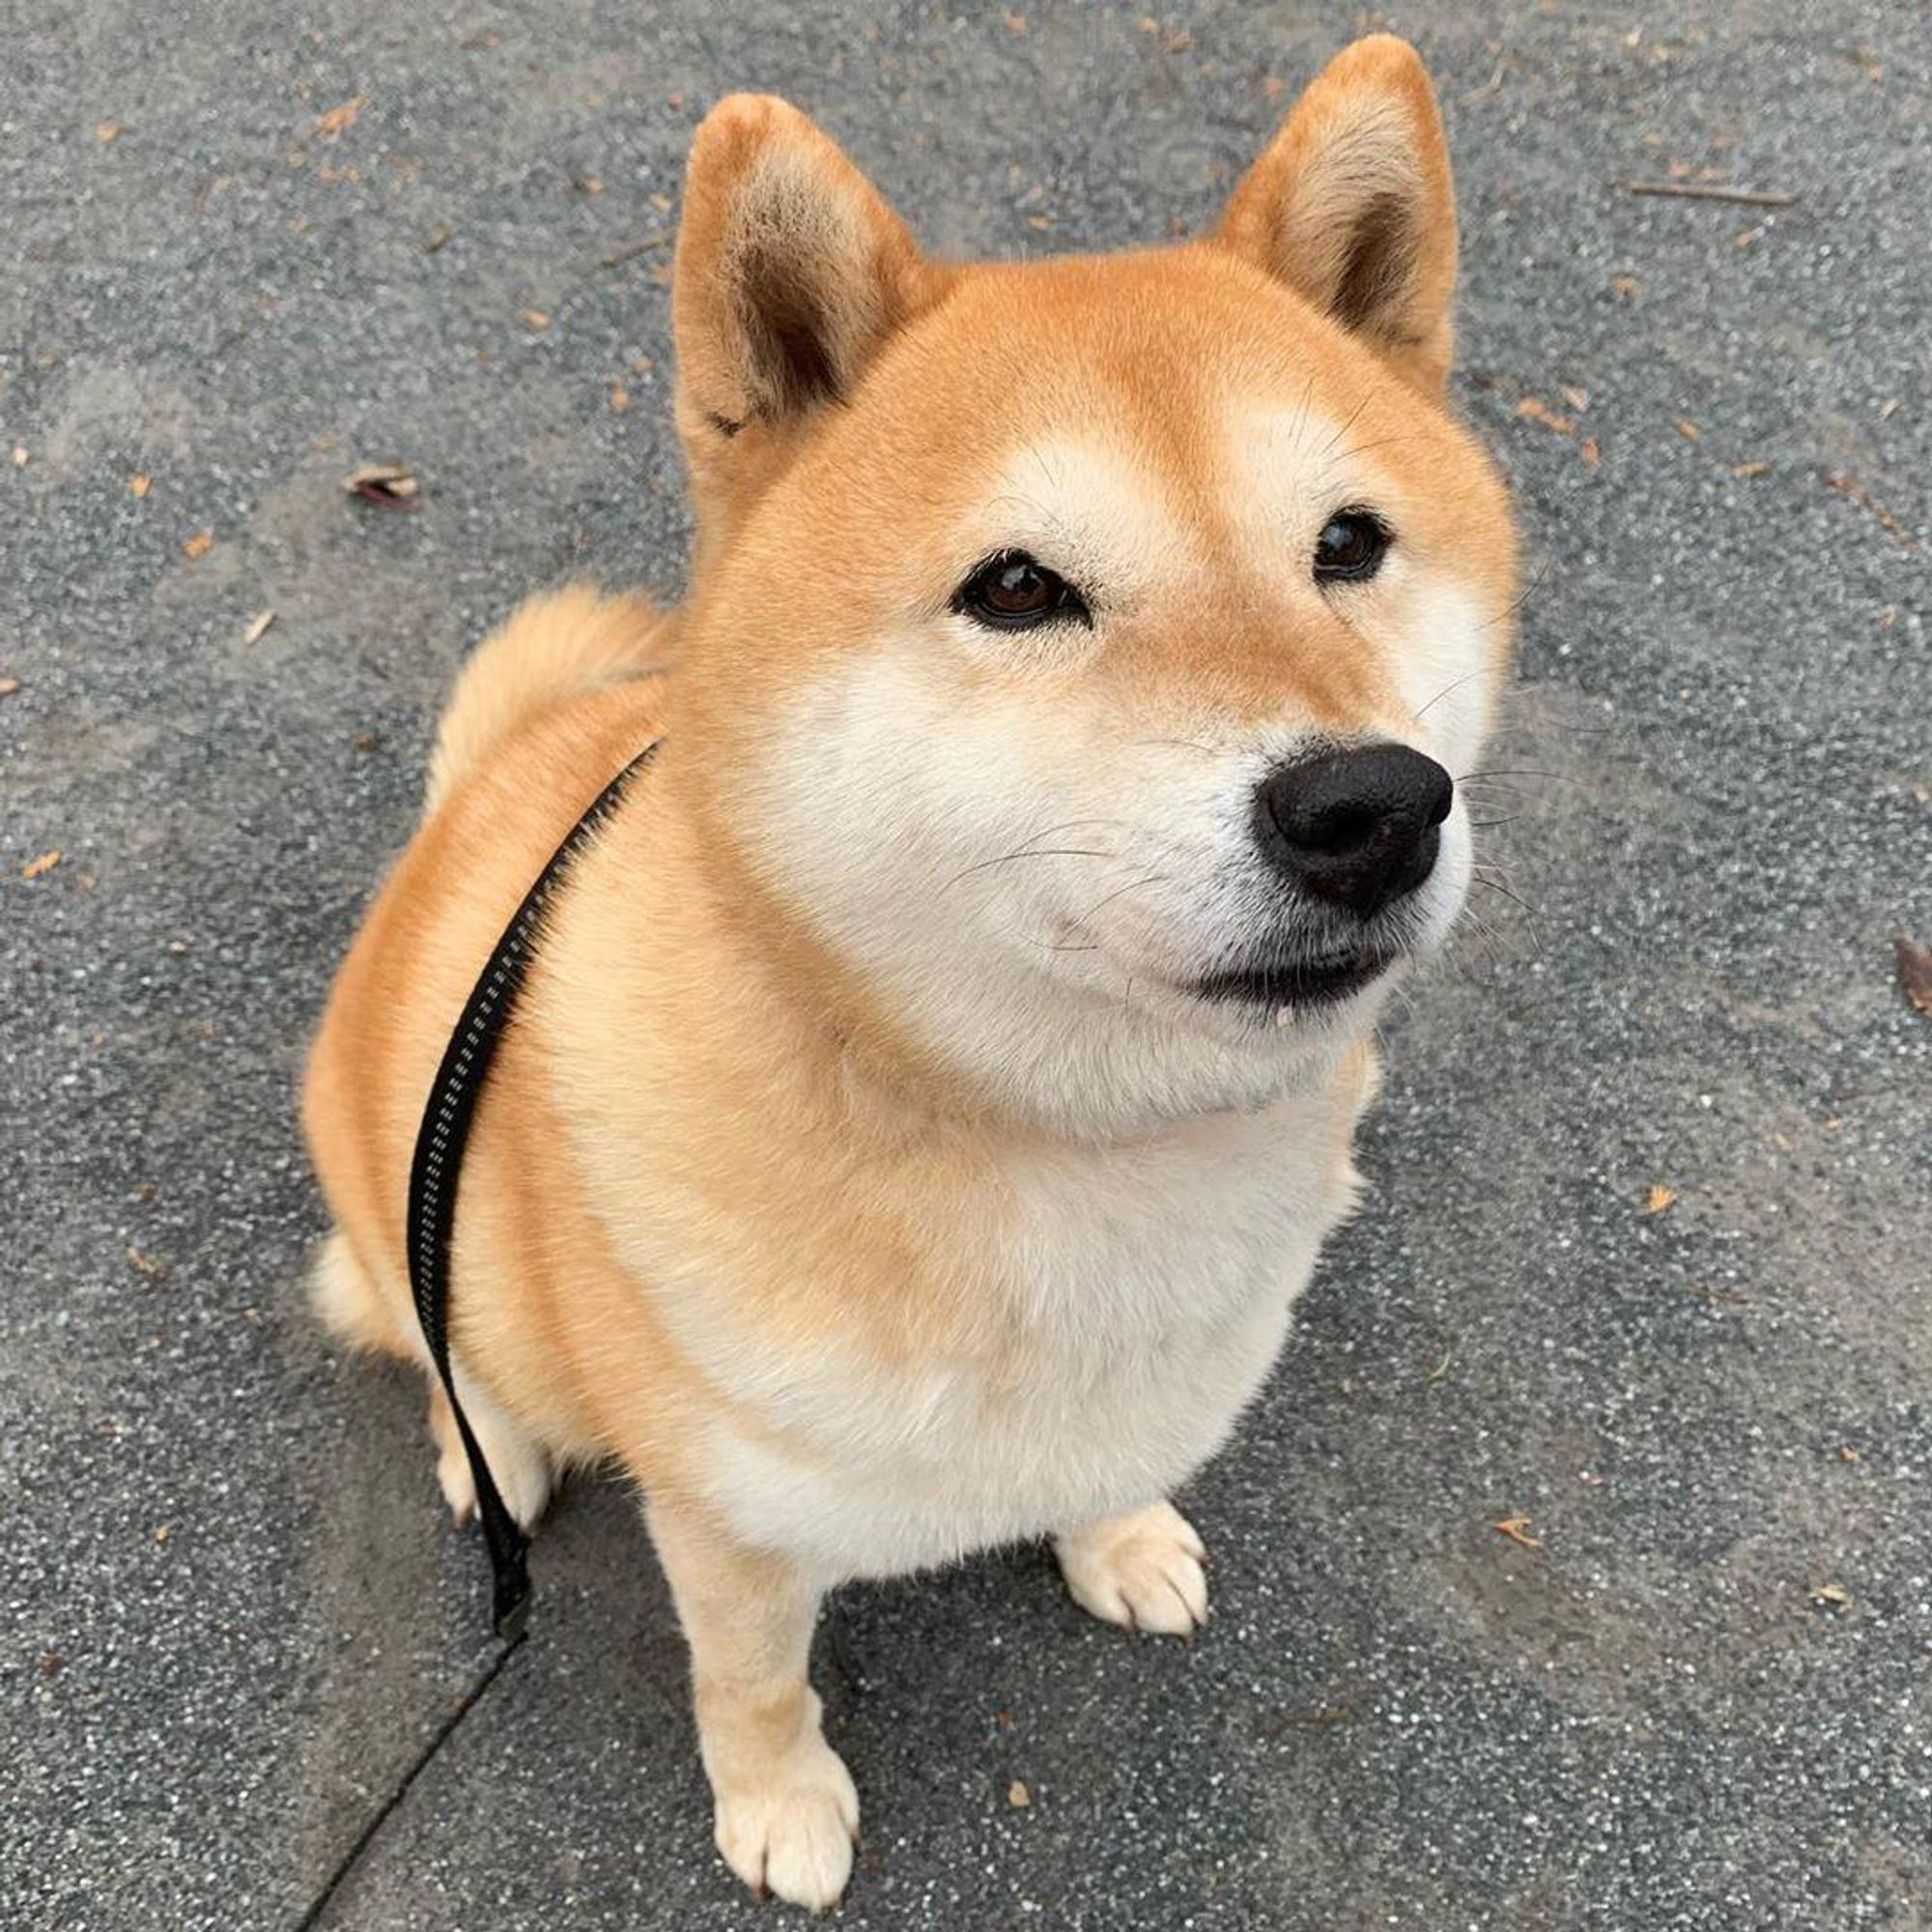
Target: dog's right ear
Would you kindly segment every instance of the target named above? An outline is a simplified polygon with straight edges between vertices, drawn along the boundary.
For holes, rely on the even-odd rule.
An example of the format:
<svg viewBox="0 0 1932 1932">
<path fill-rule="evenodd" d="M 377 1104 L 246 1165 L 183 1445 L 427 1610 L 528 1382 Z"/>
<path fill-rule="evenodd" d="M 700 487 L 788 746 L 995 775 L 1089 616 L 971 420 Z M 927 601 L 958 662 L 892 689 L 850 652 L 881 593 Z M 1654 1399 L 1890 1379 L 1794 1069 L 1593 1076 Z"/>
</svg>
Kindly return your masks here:
<svg viewBox="0 0 1932 1932">
<path fill-rule="evenodd" d="M 767 468 L 776 439 L 845 397 L 884 341 L 923 304 L 929 276 L 907 227 L 835 144 L 803 114 L 773 96 L 733 95 L 719 102 L 699 127 L 691 152 L 674 270 L 673 301 L 677 421 L 700 487 L 708 474 Z"/>
</svg>

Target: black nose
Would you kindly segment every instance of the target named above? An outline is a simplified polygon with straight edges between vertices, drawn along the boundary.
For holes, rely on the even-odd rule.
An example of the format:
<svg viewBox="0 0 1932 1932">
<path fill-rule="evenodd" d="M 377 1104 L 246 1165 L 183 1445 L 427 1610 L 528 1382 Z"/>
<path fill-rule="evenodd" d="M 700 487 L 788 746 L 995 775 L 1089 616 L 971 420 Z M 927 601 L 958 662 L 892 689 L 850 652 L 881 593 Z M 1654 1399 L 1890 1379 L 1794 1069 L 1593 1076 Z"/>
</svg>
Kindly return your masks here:
<svg viewBox="0 0 1932 1932">
<path fill-rule="evenodd" d="M 1273 771 L 1258 788 L 1254 817 L 1257 841 L 1269 866 L 1301 889 L 1367 916 L 1421 884 L 1435 864 L 1440 826 L 1451 807 L 1453 783 L 1449 774 L 1432 758 L 1406 747 L 1388 744 L 1319 755 Z"/>
</svg>

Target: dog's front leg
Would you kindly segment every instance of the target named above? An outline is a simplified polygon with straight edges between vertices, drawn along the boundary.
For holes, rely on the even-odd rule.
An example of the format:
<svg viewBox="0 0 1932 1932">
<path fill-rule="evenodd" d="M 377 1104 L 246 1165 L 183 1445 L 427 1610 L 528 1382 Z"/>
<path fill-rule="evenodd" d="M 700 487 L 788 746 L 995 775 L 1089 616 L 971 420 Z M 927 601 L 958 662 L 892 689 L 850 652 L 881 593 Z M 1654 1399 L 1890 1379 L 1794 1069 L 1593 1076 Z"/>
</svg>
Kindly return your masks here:
<svg viewBox="0 0 1932 1932">
<path fill-rule="evenodd" d="M 848 1771 L 821 1735 L 820 1701 L 807 1681 L 808 1656 L 819 1600 L 819 1590 L 782 1558 L 746 1547 L 713 1517 L 654 1502 L 647 1511 L 650 1529 L 691 1649 L 700 1752 L 714 1793 L 717 1844 L 730 1867 L 752 1888 L 816 1910 L 836 1902 L 849 1876 L 858 1824 L 858 1800 Z"/>
<path fill-rule="evenodd" d="M 1207 1618 L 1206 1548 L 1194 1527 L 1169 1503 L 1162 1501 L 1118 1516 L 1104 1519 L 1054 1537 L 1055 1553 L 1071 1597 L 1094 1616 L 1144 1633 L 1190 1635 Z"/>
</svg>

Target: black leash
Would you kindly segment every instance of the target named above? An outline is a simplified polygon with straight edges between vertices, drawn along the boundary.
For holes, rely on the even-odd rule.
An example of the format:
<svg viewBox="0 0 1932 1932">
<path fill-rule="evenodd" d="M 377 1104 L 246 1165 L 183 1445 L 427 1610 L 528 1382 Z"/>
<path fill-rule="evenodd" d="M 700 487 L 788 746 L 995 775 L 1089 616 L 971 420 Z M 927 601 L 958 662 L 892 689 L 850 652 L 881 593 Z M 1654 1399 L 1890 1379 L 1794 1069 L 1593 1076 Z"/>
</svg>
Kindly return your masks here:
<svg viewBox="0 0 1932 1932">
<path fill-rule="evenodd" d="M 484 968 L 461 1014 L 425 1105 L 411 1169 L 407 1231 L 408 1268 L 418 1320 L 466 1451 L 494 1575 L 493 1623 L 497 1635 L 513 1645 L 524 1635 L 530 1597 L 526 1535 L 507 1509 L 457 1395 L 451 1364 L 447 1321 L 450 1286 L 450 1252 L 462 1162 L 477 1100 L 503 1029 L 511 1016 L 539 923 L 570 860 L 613 809 L 630 780 L 656 753 L 655 741 L 621 770 L 583 812 L 532 885 Z"/>
</svg>

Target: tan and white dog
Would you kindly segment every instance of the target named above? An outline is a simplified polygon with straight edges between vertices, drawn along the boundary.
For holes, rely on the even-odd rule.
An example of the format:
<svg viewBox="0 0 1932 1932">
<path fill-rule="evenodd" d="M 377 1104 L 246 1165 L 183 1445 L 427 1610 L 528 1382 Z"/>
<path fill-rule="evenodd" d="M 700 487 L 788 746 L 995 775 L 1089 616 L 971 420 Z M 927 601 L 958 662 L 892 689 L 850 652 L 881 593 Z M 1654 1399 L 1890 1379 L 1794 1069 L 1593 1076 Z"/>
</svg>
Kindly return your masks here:
<svg viewBox="0 0 1932 1932">
<path fill-rule="evenodd" d="M 1165 1498 L 1219 1447 L 1268 1372 L 1321 1240 L 1354 1202 L 1350 1130 L 1377 1082 L 1371 1031 L 1387 992 L 1456 919 L 1471 874 L 1471 827 L 1454 781 L 1475 759 L 1507 661 L 1515 551 L 1504 489 L 1445 404 L 1457 222 L 1432 87 L 1409 46 L 1382 36 L 1350 46 L 1314 82 L 1205 240 L 1147 252 L 965 267 L 932 262 L 828 138 L 779 99 L 728 98 L 696 133 L 675 266 L 676 409 L 698 516 L 691 599 L 676 613 L 576 589 L 530 602 L 475 653 L 440 723 L 423 825 L 383 889 L 336 981 L 307 1077 L 305 1122 L 335 1224 L 318 1276 L 321 1310 L 344 1336 L 422 1363 L 405 1272 L 405 1190 L 419 1112 L 457 1012 L 516 903 L 589 799 L 650 740 L 662 749 L 567 874 L 484 1097 L 464 1179 L 452 1307 L 461 1393 L 514 1513 L 534 1521 L 562 1464 L 611 1459 L 636 1477 L 693 1653 L 698 1728 L 724 1858 L 747 1882 L 819 1907 L 844 1887 L 859 1810 L 850 1776 L 823 1738 L 807 1658 L 820 1593 L 841 1578 L 909 1572 L 1009 1539 L 1051 1535 L 1071 1595 L 1095 1615 L 1143 1632 L 1188 1633 L 1207 1613 L 1202 1539 Z M 442 1489 L 460 1519 L 474 1499 L 446 1405 L 431 1394 Z"/>
</svg>

